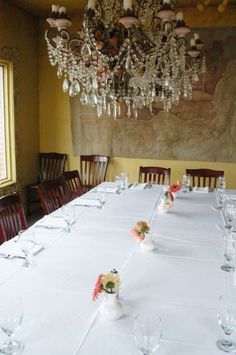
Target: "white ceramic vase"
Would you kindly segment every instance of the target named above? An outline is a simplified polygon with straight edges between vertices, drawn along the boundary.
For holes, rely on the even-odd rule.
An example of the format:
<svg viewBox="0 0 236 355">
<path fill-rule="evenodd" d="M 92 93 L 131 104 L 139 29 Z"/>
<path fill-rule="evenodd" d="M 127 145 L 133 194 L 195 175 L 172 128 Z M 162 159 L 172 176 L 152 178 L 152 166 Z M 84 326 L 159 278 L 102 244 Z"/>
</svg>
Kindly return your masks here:
<svg viewBox="0 0 236 355">
<path fill-rule="evenodd" d="M 142 241 L 141 239 L 140 246 L 140 248 L 145 252 L 151 252 L 155 249 L 155 245 L 153 241 L 152 240 L 151 235 L 147 233 L 145 233 L 145 237 Z"/>
<path fill-rule="evenodd" d="M 117 295 L 117 293 L 112 294 L 106 293 L 105 296 L 105 300 L 100 309 L 100 313 L 102 316 L 104 318 L 108 320 L 116 320 L 120 318 L 122 316 L 123 312 L 123 307 L 122 303 L 118 300 Z"/>
<path fill-rule="evenodd" d="M 158 212 L 160 213 L 164 213 L 168 212 L 168 211 L 170 207 L 169 208 L 166 204 L 166 200 L 165 198 L 161 198 L 161 201 L 159 206 L 158 207 Z"/>
</svg>

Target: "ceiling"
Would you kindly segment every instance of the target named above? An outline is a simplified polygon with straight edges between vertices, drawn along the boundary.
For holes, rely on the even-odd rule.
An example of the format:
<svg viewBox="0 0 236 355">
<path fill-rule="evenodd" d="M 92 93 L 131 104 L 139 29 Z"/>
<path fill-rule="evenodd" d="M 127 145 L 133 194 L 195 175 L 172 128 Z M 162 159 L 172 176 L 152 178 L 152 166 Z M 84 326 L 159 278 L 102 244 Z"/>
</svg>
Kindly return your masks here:
<svg viewBox="0 0 236 355">
<path fill-rule="evenodd" d="M 60 1 L 48 0 L 9 0 L 9 2 L 19 7 L 36 16 L 42 17 L 50 14 L 51 8 L 51 3 L 57 3 Z M 59 4 L 66 6 L 69 14 L 73 14 L 83 9 L 83 7 L 86 1 L 84 0 L 61 0 Z M 178 7 L 195 7 L 200 0 L 176 0 Z M 223 0 L 211 0 L 211 5 L 215 6 Z M 230 0 L 229 3 L 231 5 L 236 6 L 236 0 Z"/>
</svg>

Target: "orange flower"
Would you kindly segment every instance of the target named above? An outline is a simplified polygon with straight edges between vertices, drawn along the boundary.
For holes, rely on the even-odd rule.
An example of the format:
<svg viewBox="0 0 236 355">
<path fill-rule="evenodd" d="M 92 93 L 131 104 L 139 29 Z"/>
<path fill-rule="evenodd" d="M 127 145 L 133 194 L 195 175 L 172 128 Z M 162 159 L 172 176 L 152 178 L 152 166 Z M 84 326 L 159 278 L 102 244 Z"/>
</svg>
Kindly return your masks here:
<svg viewBox="0 0 236 355">
<path fill-rule="evenodd" d="M 145 233 L 148 233 L 150 229 L 150 228 L 146 222 L 144 221 L 140 221 L 136 223 L 135 227 L 131 229 L 131 234 L 136 237 L 142 240 L 145 238 Z"/>
<path fill-rule="evenodd" d="M 103 290 L 101 281 L 103 274 L 100 274 L 98 277 L 97 281 L 96 282 L 92 297 L 94 301 L 97 300 L 97 299 L 99 295 Z"/>
</svg>

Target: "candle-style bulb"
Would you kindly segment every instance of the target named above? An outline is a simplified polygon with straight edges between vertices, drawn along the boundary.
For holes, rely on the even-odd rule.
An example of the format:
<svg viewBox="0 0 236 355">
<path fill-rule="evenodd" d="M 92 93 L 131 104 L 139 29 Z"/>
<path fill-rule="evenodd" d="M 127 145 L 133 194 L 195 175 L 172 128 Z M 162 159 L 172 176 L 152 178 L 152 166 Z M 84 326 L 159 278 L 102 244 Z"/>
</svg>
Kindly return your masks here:
<svg viewBox="0 0 236 355">
<path fill-rule="evenodd" d="M 123 8 L 124 10 L 128 10 L 128 9 L 132 10 L 132 0 L 124 0 L 123 4 Z"/>
<path fill-rule="evenodd" d="M 59 11 L 60 14 L 63 15 L 61 14 L 66 14 L 66 7 L 64 6 L 60 6 Z"/>
<path fill-rule="evenodd" d="M 196 42 L 199 38 L 200 38 L 198 33 L 194 33 L 194 38 Z"/>
<path fill-rule="evenodd" d="M 191 39 L 190 40 L 190 47 L 195 47 L 196 43 L 195 45 L 195 39 L 193 38 Z"/>
<path fill-rule="evenodd" d="M 90 9 L 95 9 L 96 4 L 96 0 L 88 0 L 87 8 Z"/>
<path fill-rule="evenodd" d="M 176 15 L 176 20 L 179 21 L 183 21 L 183 12 L 178 12 Z"/>
</svg>

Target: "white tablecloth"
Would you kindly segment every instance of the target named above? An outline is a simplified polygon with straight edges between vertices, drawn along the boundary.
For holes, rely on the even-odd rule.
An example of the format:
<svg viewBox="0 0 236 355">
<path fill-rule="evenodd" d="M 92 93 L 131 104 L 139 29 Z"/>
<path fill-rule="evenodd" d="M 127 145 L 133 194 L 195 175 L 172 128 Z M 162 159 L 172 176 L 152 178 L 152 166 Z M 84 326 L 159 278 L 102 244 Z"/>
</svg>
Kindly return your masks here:
<svg viewBox="0 0 236 355">
<path fill-rule="evenodd" d="M 219 269 L 223 262 L 223 247 L 224 221 L 220 211 L 215 209 L 216 197 L 214 192 L 203 194 L 191 193 L 187 194 L 179 193 L 173 208 L 167 214 L 158 214 L 157 209 L 162 187 L 157 186 L 138 191 L 128 189 L 119 194 L 106 194 L 104 208 L 75 206 L 76 223 L 72 224 L 71 231 L 33 227 L 37 242 L 44 244 L 44 249 L 34 257 L 34 265 L 29 268 L 22 267 L 24 260 L 0 258 L 0 288 L 1 294 L 15 293 L 21 296 L 24 304 L 24 319 L 21 327 L 15 336 L 25 344 L 23 355 L 125 355 L 138 354 L 132 335 L 132 325 L 134 316 L 149 309 L 160 314 L 163 322 L 163 335 L 160 347 L 157 353 L 161 355 L 214 355 L 222 353 L 216 348 L 216 341 L 224 336 L 217 322 L 216 309 L 218 297 L 228 291 L 227 279 L 231 276 Z M 105 321 L 99 313 L 102 297 L 96 302 L 92 301 L 92 293 L 98 274 L 107 272 L 114 268 L 119 271 L 122 282 L 120 295 L 125 311 L 121 319 L 113 322 Z M 157 250 L 150 254 L 143 253 L 134 237 L 130 234 L 130 230 L 138 220 L 145 220 L 150 223 Z M 0 345 L 7 338 L 0 332 Z M 91 198 L 96 198 L 95 191 L 88 194 Z M 58 210 L 55 214 L 59 216 L 62 211 Z M 103 186 L 113 186 L 106 182 Z"/>
</svg>

